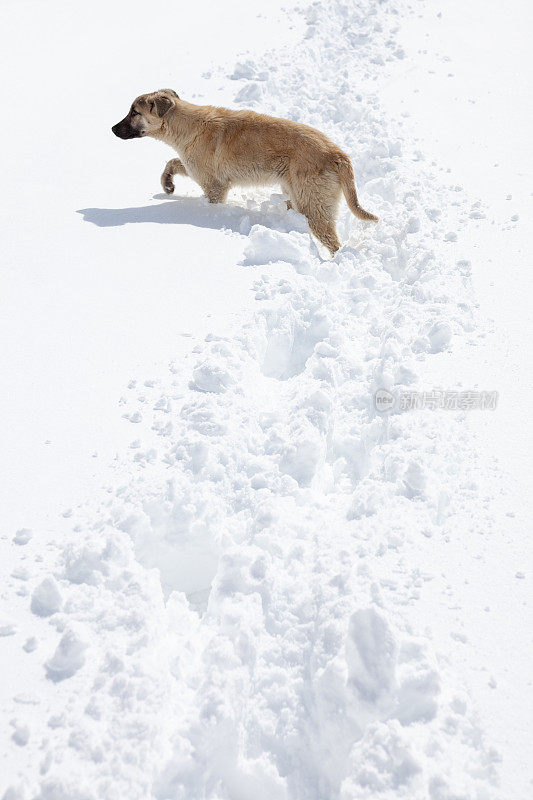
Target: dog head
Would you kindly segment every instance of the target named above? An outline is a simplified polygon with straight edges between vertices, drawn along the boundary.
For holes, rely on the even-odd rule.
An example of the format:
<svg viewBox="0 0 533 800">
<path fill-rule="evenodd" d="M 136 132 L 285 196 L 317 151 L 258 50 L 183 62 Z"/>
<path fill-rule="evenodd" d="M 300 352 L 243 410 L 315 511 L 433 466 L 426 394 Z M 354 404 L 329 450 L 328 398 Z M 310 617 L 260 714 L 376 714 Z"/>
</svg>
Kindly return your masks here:
<svg viewBox="0 0 533 800">
<path fill-rule="evenodd" d="M 161 133 L 164 123 L 164 117 L 174 106 L 175 100 L 179 98 L 175 91 L 167 89 L 154 92 L 137 97 L 125 118 L 112 127 L 112 131 L 118 138 L 129 139 L 147 136 L 156 136 Z"/>
</svg>

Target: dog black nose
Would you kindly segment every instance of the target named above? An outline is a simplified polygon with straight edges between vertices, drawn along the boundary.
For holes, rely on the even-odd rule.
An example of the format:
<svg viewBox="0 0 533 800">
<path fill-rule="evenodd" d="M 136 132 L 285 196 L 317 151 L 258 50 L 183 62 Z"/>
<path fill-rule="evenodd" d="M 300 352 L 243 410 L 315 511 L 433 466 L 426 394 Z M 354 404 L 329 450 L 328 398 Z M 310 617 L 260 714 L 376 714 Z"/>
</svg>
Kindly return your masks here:
<svg viewBox="0 0 533 800">
<path fill-rule="evenodd" d="M 118 124 L 114 124 L 111 129 L 114 134 L 117 135 L 117 130 Z"/>
</svg>

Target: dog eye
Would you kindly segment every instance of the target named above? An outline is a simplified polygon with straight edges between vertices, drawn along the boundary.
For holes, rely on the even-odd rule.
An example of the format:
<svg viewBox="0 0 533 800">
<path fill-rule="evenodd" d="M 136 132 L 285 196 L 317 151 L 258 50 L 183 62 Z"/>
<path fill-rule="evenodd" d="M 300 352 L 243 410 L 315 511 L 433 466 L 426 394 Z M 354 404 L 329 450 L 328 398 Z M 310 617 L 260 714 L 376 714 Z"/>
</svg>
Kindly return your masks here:
<svg viewBox="0 0 533 800">
<path fill-rule="evenodd" d="M 139 115 L 139 112 L 135 111 L 137 110 L 132 109 L 131 112 L 131 116 L 135 116 Z"/>
</svg>

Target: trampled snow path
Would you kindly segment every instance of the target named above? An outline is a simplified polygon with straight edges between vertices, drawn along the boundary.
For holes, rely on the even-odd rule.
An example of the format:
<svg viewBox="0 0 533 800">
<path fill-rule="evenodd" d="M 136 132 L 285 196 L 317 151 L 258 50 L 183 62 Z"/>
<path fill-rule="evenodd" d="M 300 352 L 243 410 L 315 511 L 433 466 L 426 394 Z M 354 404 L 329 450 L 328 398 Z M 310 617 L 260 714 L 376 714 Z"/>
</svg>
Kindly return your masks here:
<svg viewBox="0 0 533 800">
<path fill-rule="evenodd" d="M 101 496 L 68 513 L 45 552 L 37 538 L 21 533 L 13 546 L 41 564 L 30 576 L 23 563 L 10 580 L 13 620 L 2 621 L 4 636 L 33 631 L 24 644 L 29 690 L 12 701 L 13 768 L 3 775 L 8 800 L 243 798 L 374 800 L 448 800 L 497 798 L 497 754 L 478 726 L 475 707 L 448 647 L 466 645 L 459 614 L 443 624 L 435 605 L 461 608 L 461 590 L 440 567 L 442 557 L 470 542 L 469 558 L 483 558 L 496 523 L 476 480 L 476 455 L 461 413 L 414 410 L 381 415 L 374 410 L 374 391 L 429 389 L 424 378 L 433 360 L 445 358 L 458 338 L 476 347 L 484 325 L 474 315 L 468 263 L 456 260 L 453 242 L 479 208 L 425 165 L 402 158 L 402 130 L 385 118 L 372 92 L 358 93 L 356 75 L 368 86 L 376 72 L 404 55 L 394 39 L 401 2 L 345 4 L 332 0 L 305 9 L 306 35 L 298 47 L 239 64 L 234 72 L 236 102 L 319 126 L 351 154 L 363 204 L 380 215 L 380 225 L 364 227 L 344 209 L 339 226 L 346 244 L 333 260 L 321 260 L 302 220 L 275 194 L 263 202 L 239 198 L 238 205 L 212 211 L 243 240 L 243 267 L 259 264 L 254 312 L 242 315 L 230 336 L 211 335 L 167 374 L 129 385 L 121 405 L 132 430 L 131 453 Z M 55 647 L 43 654 L 32 637 L 48 636 L 54 630 Z M 204 200 L 190 199 L 181 203 L 202 215 Z M 285 262 L 283 277 L 267 265 Z"/>
</svg>

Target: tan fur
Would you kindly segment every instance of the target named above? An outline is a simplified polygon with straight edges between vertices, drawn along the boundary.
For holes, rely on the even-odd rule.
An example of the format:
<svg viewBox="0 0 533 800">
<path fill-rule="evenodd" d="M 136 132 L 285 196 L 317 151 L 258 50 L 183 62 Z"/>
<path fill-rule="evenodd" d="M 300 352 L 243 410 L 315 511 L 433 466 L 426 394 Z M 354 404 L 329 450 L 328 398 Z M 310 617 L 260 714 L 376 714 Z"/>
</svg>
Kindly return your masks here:
<svg viewBox="0 0 533 800">
<path fill-rule="evenodd" d="M 116 135 L 126 138 L 149 136 L 163 141 L 175 149 L 180 157 L 169 160 L 161 177 L 162 188 L 170 195 L 174 190 L 173 175 L 189 175 L 201 186 L 210 202 L 224 202 L 232 186 L 279 184 L 290 199 L 287 205 L 304 214 L 314 235 L 333 253 L 341 247 L 335 228 L 336 213 L 342 191 L 352 213 L 361 219 L 377 221 L 377 217 L 363 209 L 358 201 L 350 158 L 324 134 L 306 125 L 245 110 L 231 110 L 209 106 L 198 106 L 183 100 L 172 90 L 162 90 L 136 98 L 127 117 L 112 128 Z"/>
</svg>

